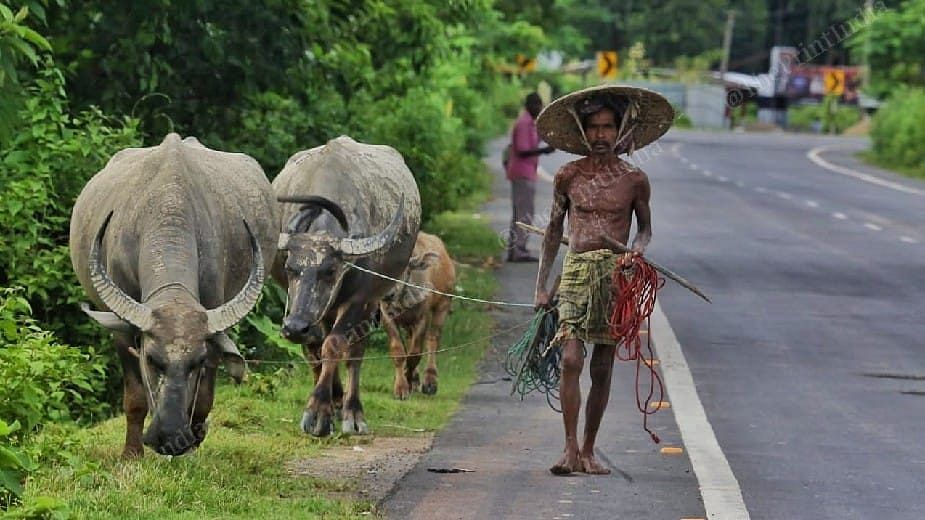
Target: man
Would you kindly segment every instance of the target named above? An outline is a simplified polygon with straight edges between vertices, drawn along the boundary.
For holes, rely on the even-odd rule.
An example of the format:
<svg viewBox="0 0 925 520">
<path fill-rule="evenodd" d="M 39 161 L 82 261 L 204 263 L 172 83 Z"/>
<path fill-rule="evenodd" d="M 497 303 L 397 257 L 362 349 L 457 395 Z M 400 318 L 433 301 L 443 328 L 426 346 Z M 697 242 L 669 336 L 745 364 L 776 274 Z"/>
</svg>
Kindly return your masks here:
<svg viewBox="0 0 925 520">
<path fill-rule="evenodd" d="M 525 231 L 516 226 L 517 222 L 533 224 L 535 189 L 539 156 L 553 152 L 555 148 L 547 147 L 538 148 L 540 140 L 537 132 L 535 120 L 544 106 L 538 94 L 534 92 L 526 96 L 524 110 L 515 123 L 512 133 L 510 154 L 506 166 L 506 175 L 511 184 L 511 191 L 513 214 L 509 235 L 508 250 L 508 262 L 538 262 L 537 257 L 531 255 L 526 247 L 527 235 Z"/>
<path fill-rule="evenodd" d="M 553 343 L 563 345 L 560 396 L 566 438 L 563 456 L 549 471 L 558 475 L 581 471 L 591 474 L 609 474 L 610 470 L 601 465 L 593 451 L 601 419 L 608 402 L 616 345 L 608 330 L 611 274 L 617 265 L 629 266 L 633 256 L 643 253 L 651 238 L 650 187 L 646 173 L 617 157 L 655 140 L 665 132 L 673 119 L 673 110 L 663 97 L 643 89 L 611 86 L 586 89 L 556 100 L 540 117 L 540 129 L 547 141 L 558 148 L 588 156 L 563 166 L 554 177 L 554 199 L 544 240 L 536 287 L 535 303 L 538 309 L 550 306 L 546 285 L 563 233 L 564 217 L 569 216 L 569 249 L 565 257 L 558 294 L 560 326 Z M 590 364 L 591 386 L 587 401 L 583 443 L 579 446 L 577 429 L 581 400 L 579 380 L 584 361 L 584 343 L 594 343 Z M 619 256 L 609 249 L 601 236 L 607 236 L 627 244 L 634 213 L 638 230 L 632 244 L 633 253 Z"/>
</svg>

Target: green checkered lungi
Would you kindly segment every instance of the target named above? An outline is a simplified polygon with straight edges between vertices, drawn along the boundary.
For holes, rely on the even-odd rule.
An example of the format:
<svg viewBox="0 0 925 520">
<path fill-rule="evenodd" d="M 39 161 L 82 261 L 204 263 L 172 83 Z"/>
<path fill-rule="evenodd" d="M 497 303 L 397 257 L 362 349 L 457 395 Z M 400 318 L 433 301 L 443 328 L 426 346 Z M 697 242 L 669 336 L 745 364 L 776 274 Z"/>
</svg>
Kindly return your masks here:
<svg viewBox="0 0 925 520">
<path fill-rule="evenodd" d="M 570 250 L 566 253 L 558 293 L 559 302 L 558 307 L 559 329 L 551 344 L 555 345 L 565 340 L 576 338 L 586 343 L 603 344 L 615 344 L 619 343 L 610 335 L 608 322 L 610 311 L 611 289 L 611 280 L 619 255 L 607 249 L 578 253 Z"/>
</svg>

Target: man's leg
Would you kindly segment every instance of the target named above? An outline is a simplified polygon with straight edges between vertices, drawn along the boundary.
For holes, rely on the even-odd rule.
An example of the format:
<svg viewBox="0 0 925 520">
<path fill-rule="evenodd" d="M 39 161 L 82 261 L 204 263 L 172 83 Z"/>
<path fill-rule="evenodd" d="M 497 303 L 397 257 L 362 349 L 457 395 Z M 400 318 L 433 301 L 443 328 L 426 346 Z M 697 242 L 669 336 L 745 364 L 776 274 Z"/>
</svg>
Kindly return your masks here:
<svg viewBox="0 0 925 520">
<path fill-rule="evenodd" d="M 561 458 L 550 470 L 554 475 L 565 475 L 582 469 L 577 434 L 577 427 L 581 401 L 580 378 L 583 367 L 583 345 L 581 341 L 576 339 L 569 339 L 563 344 L 562 373 L 560 381 L 560 399 L 566 439 L 564 452 Z"/>
<path fill-rule="evenodd" d="M 598 430 L 609 399 L 616 345 L 606 345 L 596 344 L 590 362 L 590 373 L 592 384 L 587 398 L 584 438 L 580 456 L 584 472 L 591 474 L 609 474 L 611 470 L 603 466 L 598 462 L 594 453 L 594 447 Z"/>
<path fill-rule="evenodd" d="M 527 233 L 516 224 L 517 222 L 532 223 L 532 214 L 533 196 L 532 183 L 525 179 L 515 179 L 511 181 L 512 204 L 513 208 L 513 216 L 511 224 L 509 250 L 508 258 L 515 260 L 528 255 L 526 245 Z"/>
</svg>

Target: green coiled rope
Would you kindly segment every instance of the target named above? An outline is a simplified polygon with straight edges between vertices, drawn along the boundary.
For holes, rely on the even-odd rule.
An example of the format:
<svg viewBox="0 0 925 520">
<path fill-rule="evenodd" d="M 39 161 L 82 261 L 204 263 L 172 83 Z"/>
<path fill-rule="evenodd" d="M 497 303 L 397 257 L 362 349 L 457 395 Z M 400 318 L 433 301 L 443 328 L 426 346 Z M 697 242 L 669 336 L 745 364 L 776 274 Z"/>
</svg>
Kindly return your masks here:
<svg viewBox="0 0 925 520">
<path fill-rule="evenodd" d="M 557 302 L 553 301 L 550 309 L 537 311 L 529 326 L 520 339 L 508 349 L 504 365 L 505 370 L 513 379 L 511 395 L 519 394 L 522 400 L 530 393 L 536 391 L 545 394 L 549 406 L 557 412 L 561 411 L 556 405 L 559 400 L 559 392 L 561 345 L 549 346 L 558 329 L 558 313 L 555 306 Z"/>
</svg>

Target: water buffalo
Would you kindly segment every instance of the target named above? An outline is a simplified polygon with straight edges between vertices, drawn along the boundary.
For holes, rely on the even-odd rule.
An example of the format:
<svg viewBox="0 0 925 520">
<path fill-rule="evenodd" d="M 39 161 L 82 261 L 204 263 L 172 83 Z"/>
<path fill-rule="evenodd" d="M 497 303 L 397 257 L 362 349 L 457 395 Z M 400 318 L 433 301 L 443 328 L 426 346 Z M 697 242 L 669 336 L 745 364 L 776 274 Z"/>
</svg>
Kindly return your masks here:
<svg viewBox="0 0 925 520">
<path fill-rule="evenodd" d="M 301 422 L 302 430 L 318 437 L 332 433 L 334 406 L 342 400 L 342 431 L 352 433 L 368 433 L 359 394 L 359 373 L 365 345 L 364 337 L 377 310 L 379 300 L 393 286 L 393 282 L 349 267 L 346 262 L 392 277 L 400 276 L 408 264 L 420 223 L 420 197 L 414 178 L 398 152 L 387 146 L 362 144 L 343 136 L 320 147 L 298 153 L 291 158 L 273 184 L 277 199 L 283 203 L 279 212 L 279 255 L 273 271 L 274 278 L 288 287 L 288 305 L 281 332 L 289 340 L 302 343 L 315 370 L 315 387 L 308 400 Z M 337 363 L 346 353 L 348 376 L 346 394 L 341 389 L 337 372 Z"/>
<path fill-rule="evenodd" d="M 423 393 L 431 395 L 437 392 L 437 375 L 436 354 L 445 320 L 450 311 L 451 297 L 408 286 L 397 285 L 384 297 L 380 306 L 383 326 L 389 335 L 390 350 L 395 366 L 394 396 L 399 399 L 404 399 L 419 386 Z M 429 287 L 445 293 L 452 293 L 456 282 L 456 274 L 453 262 L 440 238 L 420 231 L 404 278 L 407 282 L 420 287 Z M 422 385 L 417 368 L 422 356 L 423 345 L 427 341 L 427 367 Z M 409 337 L 407 350 L 403 344 L 399 328 L 405 329 Z"/>
<path fill-rule="evenodd" d="M 123 457 L 142 456 L 142 442 L 162 454 L 179 455 L 199 445 L 206 435 L 206 419 L 211 409 L 217 365 L 221 359 L 234 377 L 243 376 L 244 360 L 224 331 L 242 319 L 256 302 L 264 280 L 264 267 L 273 261 L 276 243 L 275 204 L 271 187 L 258 163 L 246 155 L 213 151 L 193 139 L 170 134 L 156 147 L 120 150 L 85 186 L 78 198 L 71 217 L 70 240 L 71 260 L 79 280 L 94 305 L 105 311 L 84 310 L 113 333 L 124 371 L 124 406 L 127 428 Z M 152 421 L 142 437 L 145 416 L 151 411 Z"/>
</svg>

